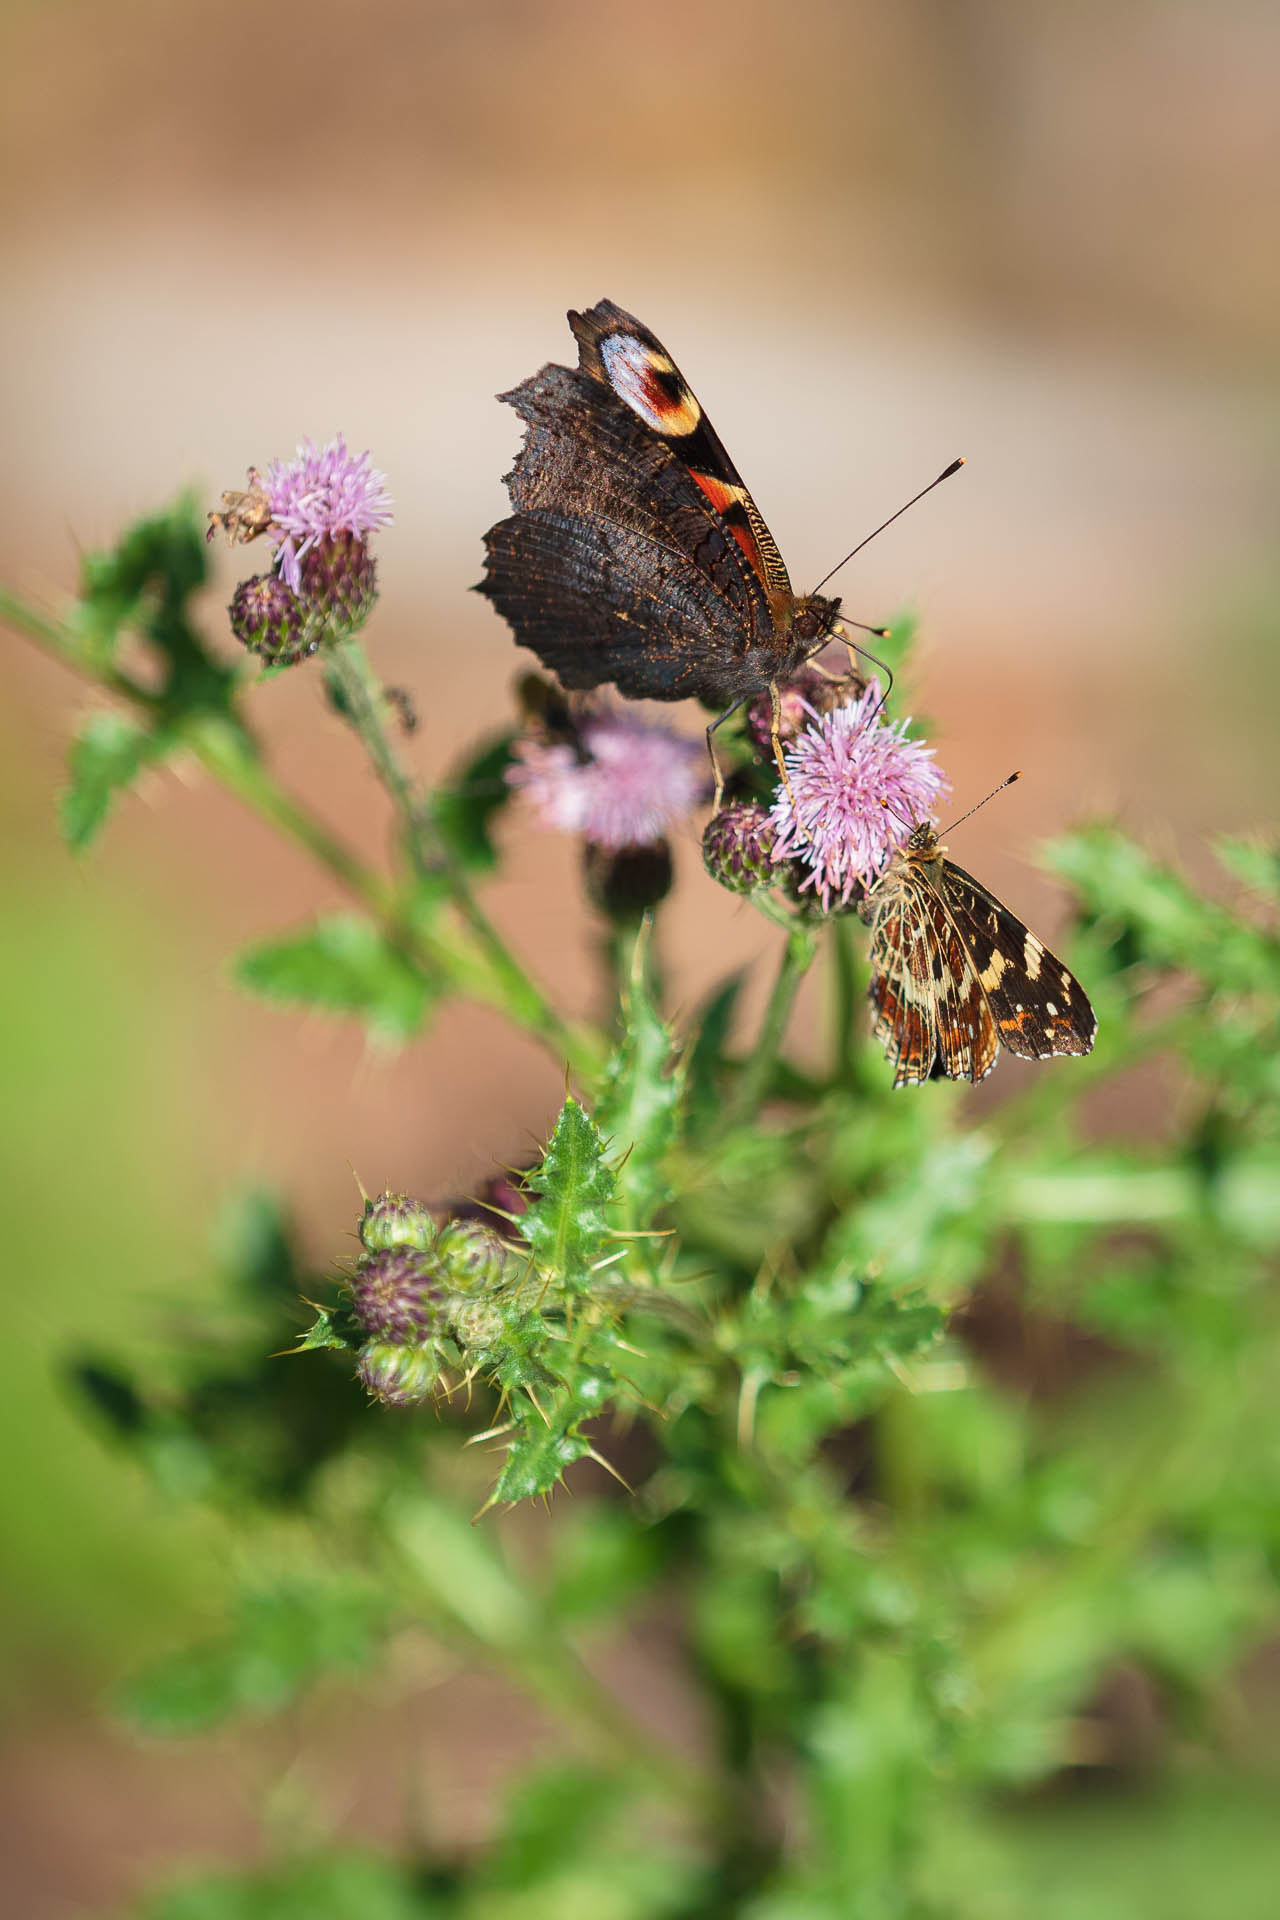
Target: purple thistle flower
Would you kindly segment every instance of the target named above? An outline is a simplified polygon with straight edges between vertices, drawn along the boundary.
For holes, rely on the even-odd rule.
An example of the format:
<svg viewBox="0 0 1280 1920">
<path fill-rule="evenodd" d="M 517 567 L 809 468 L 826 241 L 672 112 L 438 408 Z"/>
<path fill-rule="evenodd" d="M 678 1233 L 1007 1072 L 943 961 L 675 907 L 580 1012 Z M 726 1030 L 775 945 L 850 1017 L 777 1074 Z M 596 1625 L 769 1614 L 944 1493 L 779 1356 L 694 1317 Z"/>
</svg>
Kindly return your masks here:
<svg viewBox="0 0 1280 1920">
<path fill-rule="evenodd" d="M 881 694 L 874 678 L 858 700 L 815 718 L 784 755 L 792 791 L 780 786 L 771 814 L 779 835 L 774 850 L 774 862 L 795 859 L 810 869 L 802 887 L 815 887 L 827 912 L 834 902 L 848 906 L 857 889 L 869 889 L 916 822 L 930 815 L 950 783 L 933 762 L 933 750 L 905 737 L 909 720 L 888 724 L 880 718 Z"/>
<path fill-rule="evenodd" d="M 393 515 L 384 475 L 372 466 L 370 452 L 351 456 L 341 433 L 318 451 L 309 439 L 302 442 L 293 461 L 273 461 L 260 481 L 270 510 L 272 536 L 279 539 L 273 556 L 283 578 L 294 594 L 302 587 L 301 559 L 319 543 L 346 534 L 363 541 L 368 535 L 390 524 Z"/>
<path fill-rule="evenodd" d="M 711 780 L 703 745 L 631 714 L 604 710 L 583 719 L 578 730 L 581 750 L 570 744 L 526 738 L 516 742 L 506 780 L 530 800 L 544 828 L 581 834 L 594 845 L 611 849 L 651 845 L 662 839 L 670 827 L 709 796 Z"/>
</svg>

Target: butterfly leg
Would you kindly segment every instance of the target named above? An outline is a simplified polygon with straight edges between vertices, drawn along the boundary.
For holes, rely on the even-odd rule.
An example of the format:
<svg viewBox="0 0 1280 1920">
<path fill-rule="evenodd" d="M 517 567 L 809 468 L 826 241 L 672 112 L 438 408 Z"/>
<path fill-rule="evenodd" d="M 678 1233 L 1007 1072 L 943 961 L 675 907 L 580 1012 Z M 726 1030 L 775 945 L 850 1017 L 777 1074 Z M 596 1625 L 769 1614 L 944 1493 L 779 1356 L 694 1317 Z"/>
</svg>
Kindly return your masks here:
<svg viewBox="0 0 1280 1920">
<path fill-rule="evenodd" d="M 781 699 L 778 685 L 776 681 L 770 683 L 771 713 L 770 742 L 782 782 L 794 809 L 795 797 L 791 785 L 781 745 L 781 722 L 782 718 Z"/>
<path fill-rule="evenodd" d="M 725 776 L 716 755 L 712 738 L 715 731 L 755 695 L 746 693 L 717 716 L 706 728 L 705 733 L 707 748 L 713 771 L 714 780 L 713 811 L 720 811 L 725 783 Z"/>
</svg>

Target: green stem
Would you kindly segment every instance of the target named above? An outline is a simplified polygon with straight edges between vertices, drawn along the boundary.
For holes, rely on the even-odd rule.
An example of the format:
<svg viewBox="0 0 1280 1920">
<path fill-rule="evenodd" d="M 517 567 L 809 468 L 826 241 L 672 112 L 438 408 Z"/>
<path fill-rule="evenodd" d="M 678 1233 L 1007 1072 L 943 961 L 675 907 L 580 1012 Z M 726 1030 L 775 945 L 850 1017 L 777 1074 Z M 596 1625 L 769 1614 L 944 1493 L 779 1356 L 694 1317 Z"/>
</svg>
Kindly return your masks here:
<svg viewBox="0 0 1280 1920">
<path fill-rule="evenodd" d="M 836 1084 L 847 1089 L 856 1081 L 854 1034 L 858 1011 L 858 971 L 850 921 L 847 916 L 837 916 L 832 927 L 832 955 L 834 982 L 834 1047 Z"/>
<path fill-rule="evenodd" d="M 764 1016 L 755 1052 L 745 1065 L 727 1115 L 727 1124 L 743 1124 L 753 1118 L 767 1092 L 784 1034 L 800 984 L 814 957 L 817 941 L 808 929 L 793 924 L 784 949 L 779 969 Z"/>
<path fill-rule="evenodd" d="M 443 880 L 451 901 L 468 928 L 491 971 L 500 1004 L 514 1023 L 532 1032 L 580 1073 L 593 1074 L 600 1065 L 602 1047 L 598 1039 L 564 1021 L 478 904 L 462 868 L 438 834 L 429 809 L 399 757 L 387 727 L 385 692 L 358 640 L 346 640 L 329 649 L 325 668 L 338 696 L 339 709 L 358 734 L 399 817 L 415 877 Z"/>
</svg>

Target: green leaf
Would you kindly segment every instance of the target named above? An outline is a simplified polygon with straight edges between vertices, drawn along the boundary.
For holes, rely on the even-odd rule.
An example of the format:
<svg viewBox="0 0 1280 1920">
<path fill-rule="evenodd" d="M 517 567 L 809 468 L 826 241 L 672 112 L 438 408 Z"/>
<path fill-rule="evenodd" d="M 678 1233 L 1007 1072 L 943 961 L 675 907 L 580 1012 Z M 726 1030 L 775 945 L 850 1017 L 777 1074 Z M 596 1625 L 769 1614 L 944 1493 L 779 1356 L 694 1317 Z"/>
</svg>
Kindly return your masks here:
<svg viewBox="0 0 1280 1920">
<path fill-rule="evenodd" d="M 535 1415 L 525 1419 L 508 1445 L 505 1462 L 494 1488 L 492 1499 L 496 1503 L 511 1503 L 549 1493 L 560 1482 L 566 1468 L 591 1450 L 589 1442 L 571 1430 L 554 1423 L 549 1426 Z"/>
<path fill-rule="evenodd" d="M 519 1230 L 546 1276 L 567 1290 L 584 1292 L 590 1288 L 592 1263 L 601 1256 L 610 1225 L 605 1211 L 614 1195 L 615 1179 L 606 1159 L 606 1146 L 601 1134 L 579 1103 L 570 1095 L 565 1102 L 540 1166 L 527 1176 L 526 1187 L 536 1197 L 519 1220 Z"/>
<path fill-rule="evenodd" d="M 100 667 L 111 663 L 124 632 L 137 631 L 160 656 L 165 670 L 160 694 L 167 710 L 175 714 L 229 708 L 235 675 L 208 651 L 189 614 L 189 601 L 207 579 L 206 543 L 199 511 L 192 496 L 183 496 L 167 509 L 133 524 L 112 551 L 87 554 L 82 564 L 80 597 L 69 622 L 81 636 L 89 662 Z"/>
<path fill-rule="evenodd" d="M 430 811 L 443 841 L 462 866 L 477 872 L 493 870 L 498 858 L 492 835 L 493 822 L 512 796 L 504 776 L 511 763 L 513 734 L 504 734 L 486 743 L 455 772 L 450 785 L 434 792 L 430 798 Z"/>
<path fill-rule="evenodd" d="M 1243 886 L 1273 902 L 1280 902 L 1280 843 L 1259 838 L 1223 835 L 1214 842 L 1214 851 L 1219 861 Z"/>
<path fill-rule="evenodd" d="M 1131 946 L 1133 957 L 1156 967 L 1180 967 L 1197 975 L 1215 991 L 1275 993 L 1280 987 L 1280 944 L 1245 920 L 1205 899 L 1172 869 L 1161 865 L 1129 838 L 1110 825 L 1097 825 L 1054 840 L 1042 851 L 1045 863 L 1071 881 L 1087 915 L 1115 928 L 1118 940 Z"/>
<path fill-rule="evenodd" d="M 385 1627 L 385 1601 L 372 1586 L 349 1575 L 297 1577 L 241 1596 L 230 1631 L 216 1640 L 158 1662 L 127 1689 L 123 1705 L 132 1722 L 153 1733 L 186 1734 L 204 1730 L 240 1712 L 273 1713 L 292 1701 L 324 1672 L 356 1673 L 369 1665 Z"/>
<path fill-rule="evenodd" d="M 696 1034 L 689 1053 L 687 1073 L 686 1123 L 691 1134 L 699 1134 L 719 1117 L 722 1101 L 721 1071 L 727 1042 L 746 975 L 740 972 L 729 977 L 709 997 L 696 1024 Z"/>
<path fill-rule="evenodd" d="M 79 852 L 88 847 L 106 820 L 116 795 L 132 786 L 143 767 L 162 758 L 169 744 L 164 738 L 141 727 L 118 712 L 96 712 L 86 721 L 72 746 L 69 757 L 71 783 L 59 800 L 62 830 L 70 846 Z"/>
<path fill-rule="evenodd" d="M 456 1911 L 452 1900 L 426 1892 L 413 1872 L 383 1858 L 351 1851 L 286 1862 L 242 1873 L 202 1873 L 148 1899 L 138 1911 L 142 1920 L 320 1920 L 432 1920 L 442 1920 Z"/>
<path fill-rule="evenodd" d="M 624 1032 L 617 1050 L 605 1069 L 597 1121 L 618 1162 L 616 1185 L 629 1228 L 648 1228 L 657 1209 L 670 1197 L 671 1184 L 664 1162 L 677 1137 L 683 1074 L 672 1068 L 673 1036 L 654 1005 L 638 966 L 623 1001 Z M 647 934 L 642 931 L 637 944 L 637 957 L 642 957 Z"/>
<path fill-rule="evenodd" d="M 360 1015 L 375 1037 L 398 1043 L 417 1033 L 437 995 L 437 988 L 371 922 L 352 915 L 336 915 L 321 920 L 297 935 L 252 946 L 240 955 L 234 966 L 237 982 L 265 997 L 335 1013 Z"/>
<path fill-rule="evenodd" d="M 298 1352 L 327 1348 L 346 1349 L 351 1344 L 337 1330 L 334 1323 L 334 1311 L 317 1307 L 315 1320 L 302 1336 L 293 1351 Z"/>
</svg>

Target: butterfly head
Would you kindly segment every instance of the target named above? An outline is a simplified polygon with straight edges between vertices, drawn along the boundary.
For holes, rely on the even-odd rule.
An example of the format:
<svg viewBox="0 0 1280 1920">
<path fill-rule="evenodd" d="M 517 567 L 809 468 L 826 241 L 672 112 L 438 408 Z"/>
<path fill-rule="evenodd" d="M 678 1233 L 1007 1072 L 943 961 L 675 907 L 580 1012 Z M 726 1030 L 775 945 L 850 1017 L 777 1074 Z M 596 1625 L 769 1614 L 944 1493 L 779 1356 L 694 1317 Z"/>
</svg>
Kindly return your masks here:
<svg viewBox="0 0 1280 1920">
<path fill-rule="evenodd" d="M 823 596 L 816 593 L 796 599 L 791 624 L 792 636 L 811 650 L 834 633 L 838 620 L 841 598 Z"/>
</svg>

